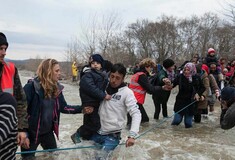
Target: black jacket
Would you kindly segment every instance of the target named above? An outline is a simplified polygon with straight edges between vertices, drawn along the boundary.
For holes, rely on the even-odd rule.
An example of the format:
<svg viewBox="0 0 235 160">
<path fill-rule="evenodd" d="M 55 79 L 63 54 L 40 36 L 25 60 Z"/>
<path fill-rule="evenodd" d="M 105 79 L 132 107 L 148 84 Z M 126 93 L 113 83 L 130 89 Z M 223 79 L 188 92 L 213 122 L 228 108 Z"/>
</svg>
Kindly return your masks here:
<svg viewBox="0 0 235 160">
<path fill-rule="evenodd" d="M 225 109 L 223 113 L 222 111 L 221 118 L 221 122 L 220 122 L 221 124 L 221 128 L 224 129 L 230 129 L 235 126 L 235 101 L 226 111 Z"/>
<path fill-rule="evenodd" d="M 94 69 L 90 69 L 90 71 L 88 71 L 81 77 L 80 84 L 80 95 L 83 107 L 86 106 L 90 105 L 91 106 L 98 107 L 100 103 L 105 97 L 106 95 L 105 90 L 108 83 L 108 78 L 106 73 L 102 71 L 98 71 Z"/>
<path fill-rule="evenodd" d="M 184 108 L 184 107 L 188 105 L 194 101 L 194 97 L 196 93 L 200 96 L 202 95 L 202 94 L 205 90 L 205 88 L 201 79 L 198 75 L 192 76 L 192 82 L 190 83 L 188 79 L 182 74 L 180 74 L 174 79 L 173 83 L 173 87 L 175 87 L 177 84 L 179 87 L 179 91 L 176 97 L 176 99 L 174 107 L 174 111 L 177 112 Z M 195 110 L 195 105 L 191 105 L 179 113 L 182 114 L 188 113 L 189 115 L 193 115 Z"/>
<path fill-rule="evenodd" d="M 46 133 L 48 133 L 53 130 L 58 137 L 58 128 L 54 128 L 54 127 L 58 127 L 60 118 L 60 112 L 70 114 L 81 113 L 82 109 L 81 106 L 77 105 L 67 105 L 67 103 L 64 98 L 62 91 L 63 90 L 63 86 L 59 84 L 58 84 L 60 92 L 56 98 L 47 98 L 47 100 L 44 96 L 44 91 L 40 84 L 39 80 L 40 79 L 36 78 L 34 80 L 30 81 L 24 86 L 24 90 L 26 94 L 28 107 L 27 110 L 28 114 L 29 134 L 37 139 L 37 137 Z"/>
</svg>

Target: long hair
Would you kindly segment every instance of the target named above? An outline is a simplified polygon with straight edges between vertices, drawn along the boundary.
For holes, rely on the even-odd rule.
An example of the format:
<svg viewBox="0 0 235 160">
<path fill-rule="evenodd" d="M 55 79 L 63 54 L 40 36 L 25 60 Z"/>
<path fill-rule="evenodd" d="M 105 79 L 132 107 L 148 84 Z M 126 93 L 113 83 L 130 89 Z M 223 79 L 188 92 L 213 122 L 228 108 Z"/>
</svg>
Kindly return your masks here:
<svg viewBox="0 0 235 160">
<path fill-rule="evenodd" d="M 53 67 L 57 64 L 59 64 L 57 60 L 53 59 L 46 59 L 41 62 L 37 70 L 37 74 L 41 85 L 44 90 L 44 94 L 45 98 L 47 98 L 56 97 L 58 93 L 58 88 L 57 81 L 54 81 L 53 78 Z"/>
</svg>

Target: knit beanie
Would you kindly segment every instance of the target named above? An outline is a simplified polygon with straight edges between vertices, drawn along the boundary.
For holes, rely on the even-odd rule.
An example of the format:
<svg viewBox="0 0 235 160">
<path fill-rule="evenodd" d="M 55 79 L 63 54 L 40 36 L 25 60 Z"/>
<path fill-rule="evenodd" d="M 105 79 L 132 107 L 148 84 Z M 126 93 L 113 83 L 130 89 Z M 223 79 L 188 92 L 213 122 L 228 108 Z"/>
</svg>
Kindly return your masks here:
<svg viewBox="0 0 235 160">
<path fill-rule="evenodd" d="M 175 63 L 172 59 L 165 59 L 163 62 L 163 66 L 165 69 L 169 69 L 168 68 L 173 66 Z"/>
<path fill-rule="evenodd" d="M 0 47 L 2 45 L 6 45 L 8 48 L 8 44 L 6 36 L 1 32 L 0 33 Z"/>
<path fill-rule="evenodd" d="M 213 48 L 209 48 L 208 50 L 208 54 L 213 53 L 215 53 L 215 50 Z"/>
<path fill-rule="evenodd" d="M 91 64 L 91 62 L 95 61 L 99 63 L 103 66 L 103 64 L 104 60 L 100 54 L 95 54 L 91 55 L 89 59 L 89 63 Z"/>
<path fill-rule="evenodd" d="M 227 101 L 231 100 L 231 99 L 235 98 L 235 88 L 233 87 L 226 87 L 222 89 L 221 94 L 221 99 Z"/>
<path fill-rule="evenodd" d="M 209 68 L 206 64 L 202 64 L 201 69 L 205 71 L 206 71 L 207 74 L 209 74 Z"/>
</svg>

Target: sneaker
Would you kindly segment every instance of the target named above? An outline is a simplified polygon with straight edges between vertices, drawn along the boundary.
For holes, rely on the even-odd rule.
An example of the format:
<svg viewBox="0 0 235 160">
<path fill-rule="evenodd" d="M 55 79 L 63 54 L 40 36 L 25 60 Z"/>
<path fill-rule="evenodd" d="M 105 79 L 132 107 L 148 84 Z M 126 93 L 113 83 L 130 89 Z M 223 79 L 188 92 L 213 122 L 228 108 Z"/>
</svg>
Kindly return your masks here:
<svg viewBox="0 0 235 160">
<path fill-rule="evenodd" d="M 74 144 L 79 143 L 81 142 L 79 133 L 75 132 L 77 133 L 73 133 L 75 134 L 71 135 L 71 138 Z"/>
</svg>

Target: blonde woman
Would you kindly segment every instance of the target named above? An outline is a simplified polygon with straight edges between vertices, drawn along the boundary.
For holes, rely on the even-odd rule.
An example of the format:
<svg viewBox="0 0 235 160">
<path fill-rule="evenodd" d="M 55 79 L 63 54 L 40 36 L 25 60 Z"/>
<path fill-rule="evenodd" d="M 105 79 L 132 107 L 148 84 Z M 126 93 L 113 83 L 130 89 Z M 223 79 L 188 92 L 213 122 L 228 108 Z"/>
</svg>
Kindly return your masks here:
<svg viewBox="0 0 235 160">
<path fill-rule="evenodd" d="M 60 67 L 58 62 L 54 59 L 47 59 L 42 61 L 37 70 L 37 77 L 35 78 L 24 86 L 24 90 L 26 94 L 28 107 L 27 109 L 28 115 L 28 122 L 29 126 L 28 135 L 29 144 L 25 143 L 25 145 L 21 147 L 21 151 L 32 151 L 36 150 L 39 144 L 41 145 L 43 149 L 53 149 L 57 148 L 54 132 L 58 139 L 59 132 L 59 128 L 60 112 L 73 114 L 76 113 L 81 113 L 81 106 L 75 105 L 72 106 L 67 104 L 62 93 L 63 87 L 58 81 L 60 76 Z M 22 154 L 23 159 L 31 157 L 34 157 L 35 153 L 31 153 L 27 154 Z"/>
</svg>

